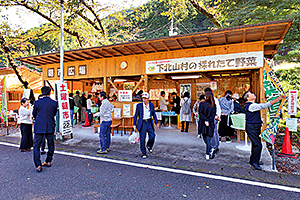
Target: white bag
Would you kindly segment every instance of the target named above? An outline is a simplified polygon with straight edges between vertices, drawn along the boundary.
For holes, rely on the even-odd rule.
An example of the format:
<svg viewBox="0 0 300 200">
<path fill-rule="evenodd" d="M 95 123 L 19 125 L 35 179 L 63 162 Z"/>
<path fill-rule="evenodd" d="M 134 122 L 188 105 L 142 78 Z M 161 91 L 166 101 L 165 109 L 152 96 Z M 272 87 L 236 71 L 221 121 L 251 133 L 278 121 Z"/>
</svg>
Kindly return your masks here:
<svg viewBox="0 0 300 200">
<path fill-rule="evenodd" d="M 128 139 L 130 143 L 130 144 L 134 144 L 138 143 L 138 142 L 140 138 L 139 137 L 139 133 L 134 131 L 132 134 L 133 135 L 130 135 Z"/>
</svg>

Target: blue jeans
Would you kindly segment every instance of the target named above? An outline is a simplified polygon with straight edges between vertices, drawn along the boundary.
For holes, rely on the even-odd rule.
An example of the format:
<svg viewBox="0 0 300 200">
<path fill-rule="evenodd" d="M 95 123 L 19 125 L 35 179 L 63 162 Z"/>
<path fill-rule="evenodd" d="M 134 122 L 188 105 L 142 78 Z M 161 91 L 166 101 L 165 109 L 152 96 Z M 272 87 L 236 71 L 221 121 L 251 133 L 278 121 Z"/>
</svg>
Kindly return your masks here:
<svg viewBox="0 0 300 200">
<path fill-rule="evenodd" d="M 33 149 L 34 163 L 36 167 L 41 166 L 42 164 L 40 158 L 40 149 L 42 141 L 44 137 L 47 139 L 48 146 L 48 150 L 47 155 L 45 162 L 51 162 L 53 158 L 54 150 L 54 134 L 48 133 L 50 134 L 35 134 L 34 139 L 34 145 Z"/>
<path fill-rule="evenodd" d="M 74 123 L 73 122 L 74 110 L 70 110 L 70 113 L 71 123 L 72 128 Z"/>
<path fill-rule="evenodd" d="M 150 120 L 144 121 L 142 122 L 142 126 L 139 132 L 140 136 L 140 148 L 143 155 L 146 155 L 145 140 L 146 136 L 146 132 L 148 132 L 149 140 L 148 138 L 147 146 L 149 146 L 152 150 L 152 148 L 154 144 L 155 138 L 155 134 L 154 129 L 152 125 L 151 118 Z"/>
<path fill-rule="evenodd" d="M 111 143 L 111 137 L 110 133 L 111 131 L 111 127 L 110 127 L 112 123 L 112 121 L 103 121 L 100 125 L 100 131 L 99 135 L 100 141 L 100 147 L 102 151 L 108 150 L 106 149 L 109 148 Z"/>
<path fill-rule="evenodd" d="M 203 139 L 206 144 L 206 154 L 209 155 L 211 148 L 211 141 L 212 137 L 205 135 L 204 134 Z"/>
<path fill-rule="evenodd" d="M 215 118 L 215 125 L 214 134 L 212 138 L 211 144 L 211 148 L 216 149 L 218 149 L 219 145 L 219 138 L 218 127 L 218 123 L 219 123 Z"/>
</svg>

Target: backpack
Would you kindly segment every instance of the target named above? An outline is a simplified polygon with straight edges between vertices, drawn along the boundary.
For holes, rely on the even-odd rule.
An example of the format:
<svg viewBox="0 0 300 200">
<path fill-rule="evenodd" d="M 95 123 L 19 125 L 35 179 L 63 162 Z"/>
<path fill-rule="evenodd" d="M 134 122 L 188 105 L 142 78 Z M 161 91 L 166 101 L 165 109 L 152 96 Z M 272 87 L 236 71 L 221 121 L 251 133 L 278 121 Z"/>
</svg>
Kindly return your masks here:
<svg viewBox="0 0 300 200">
<path fill-rule="evenodd" d="M 190 114 L 191 113 L 191 109 L 189 104 L 188 101 L 189 99 L 185 100 L 184 101 L 184 102 L 182 106 L 182 113 L 186 115 Z"/>
</svg>

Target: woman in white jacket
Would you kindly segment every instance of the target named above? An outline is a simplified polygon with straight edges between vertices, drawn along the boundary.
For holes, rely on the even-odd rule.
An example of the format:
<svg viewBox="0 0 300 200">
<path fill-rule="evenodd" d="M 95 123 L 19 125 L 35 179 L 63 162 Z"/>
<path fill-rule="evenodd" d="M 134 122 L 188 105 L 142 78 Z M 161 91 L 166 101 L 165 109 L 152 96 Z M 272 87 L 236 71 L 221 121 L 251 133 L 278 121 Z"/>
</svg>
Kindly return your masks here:
<svg viewBox="0 0 300 200">
<path fill-rule="evenodd" d="M 32 146 L 33 148 L 33 143 L 32 124 L 32 110 L 27 108 L 29 104 L 27 99 L 26 98 L 22 98 L 21 101 L 21 105 L 19 111 L 19 118 L 21 133 L 21 139 L 20 148 L 21 152 L 31 151 L 30 150 Z"/>
</svg>

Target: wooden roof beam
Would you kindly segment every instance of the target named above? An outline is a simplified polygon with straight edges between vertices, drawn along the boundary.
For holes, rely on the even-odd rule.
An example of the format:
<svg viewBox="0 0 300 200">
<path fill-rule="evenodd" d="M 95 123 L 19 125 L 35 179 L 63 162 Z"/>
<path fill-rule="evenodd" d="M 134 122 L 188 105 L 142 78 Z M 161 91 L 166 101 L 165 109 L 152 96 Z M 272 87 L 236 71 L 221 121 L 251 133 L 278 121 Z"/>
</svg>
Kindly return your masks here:
<svg viewBox="0 0 300 200">
<path fill-rule="evenodd" d="M 57 61 L 58 62 L 60 62 L 60 59 L 56 57 L 58 56 L 48 56 L 46 57 L 51 58 Z"/>
<path fill-rule="evenodd" d="M 273 55 L 277 53 L 277 50 L 267 50 L 269 51 L 264 51 L 264 54 L 267 55 Z"/>
<path fill-rule="evenodd" d="M 78 53 L 72 52 L 72 54 L 77 56 L 80 57 L 84 58 L 85 59 L 90 59 L 90 57 L 88 57 L 81 55 Z"/>
<path fill-rule="evenodd" d="M 28 59 L 25 59 L 27 60 L 22 62 L 30 63 L 29 64 L 37 66 L 43 65 L 45 64 L 40 64 L 34 61 L 32 61 Z"/>
<path fill-rule="evenodd" d="M 114 55 L 105 49 L 101 49 L 101 51 L 103 51 L 110 55 L 110 56 L 115 57 Z"/>
<path fill-rule="evenodd" d="M 175 40 L 179 46 L 181 50 L 182 48 L 183 50 L 183 47 L 179 41 L 177 40 L 179 39 L 175 39 Z"/>
<path fill-rule="evenodd" d="M 85 54 L 92 57 L 96 59 L 100 58 L 96 56 L 94 55 L 93 55 L 90 53 L 83 51 L 81 53 Z"/>
<path fill-rule="evenodd" d="M 103 58 L 106 58 L 104 56 L 95 50 L 91 50 L 92 52 L 98 55 Z"/>
<path fill-rule="evenodd" d="M 170 49 L 164 41 L 162 40 L 161 42 L 168 51 L 170 51 Z"/>
<path fill-rule="evenodd" d="M 123 53 L 116 49 L 117 48 L 112 47 L 112 49 L 123 56 L 125 56 Z"/>
<path fill-rule="evenodd" d="M 244 28 L 243 30 L 242 43 L 245 43 L 246 41 L 246 30 Z"/>
<path fill-rule="evenodd" d="M 52 62 L 56 62 L 56 63 L 60 61 L 60 60 L 54 57 L 48 56 L 44 58 L 47 59 L 54 61 Z"/>
<path fill-rule="evenodd" d="M 292 24 L 292 22 L 291 22 L 287 24 L 285 29 L 282 34 L 281 33 L 280 39 L 283 40 L 290 27 Z M 280 44 L 278 44 L 275 49 L 277 50 L 278 49 Z"/>
<path fill-rule="evenodd" d="M 264 45 L 273 45 L 282 44 L 283 42 L 283 40 L 271 40 L 269 41 L 264 41 Z"/>
<path fill-rule="evenodd" d="M 122 47 L 124 48 L 129 52 L 134 55 L 136 53 L 132 51 L 132 50 L 125 46 Z"/>
<path fill-rule="evenodd" d="M 39 60 L 48 64 L 53 64 L 57 62 L 51 61 L 49 58 L 49 60 L 45 58 L 41 57 L 40 58 L 36 58 L 34 59 Z"/>
<path fill-rule="evenodd" d="M 210 45 L 213 46 L 213 43 L 212 43 L 210 35 L 207 34 L 206 36 Z"/>
<path fill-rule="evenodd" d="M 228 43 L 227 32 L 224 33 L 225 44 L 227 45 Z"/>
<path fill-rule="evenodd" d="M 27 59 L 27 63 L 28 61 L 29 60 L 31 62 L 40 64 L 41 65 L 45 65 L 45 63 L 43 62 L 37 61 L 36 58 L 32 59 Z"/>
<path fill-rule="evenodd" d="M 85 60 L 80 57 L 78 59 L 78 56 L 74 55 L 76 56 L 68 54 L 65 53 L 64 55 L 64 60 L 65 59 L 67 59 L 71 61 L 81 60 Z M 60 57 L 60 55 L 55 55 L 58 57 Z M 69 57 L 67 58 L 65 58 L 65 57 Z"/>
<path fill-rule="evenodd" d="M 146 51 L 139 46 L 137 45 L 139 44 L 134 45 L 139 48 L 143 53 L 146 53 Z"/>
<path fill-rule="evenodd" d="M 265 26 L 262 32 L 261 39 L 259 40 L 263 41 L 267 30 L 267 26 L 266 28 Z"/>
<path fill-rule="evenodd" d="M 195 48 L 197 48 L 198 47 L 196 42 L 194 38 L 195 37 L 190 37 L 191 41 L 192 41 Z"/>
<path fill-rule="evenodd" d="M 215 79 L 210 75 L 206 73 L 201 73 L 199 74 L 206 78 L 212 81 Z"/>
<path fill-rule="evenodd" d="M 158 52 L 156 48 L 149 42 L 147 44 L 156 52 Z"/>
</svg>

